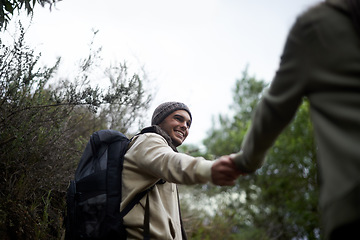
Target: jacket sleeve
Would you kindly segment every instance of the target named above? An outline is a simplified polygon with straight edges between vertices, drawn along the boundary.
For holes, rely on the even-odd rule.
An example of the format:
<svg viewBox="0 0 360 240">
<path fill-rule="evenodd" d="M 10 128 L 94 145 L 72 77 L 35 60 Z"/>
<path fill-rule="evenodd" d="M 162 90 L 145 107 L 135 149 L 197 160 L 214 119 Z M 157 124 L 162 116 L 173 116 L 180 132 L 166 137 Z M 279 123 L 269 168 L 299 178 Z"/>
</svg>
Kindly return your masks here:
<svg viewBox="0 0 360 240">
<path fill-rule="evenodd" d="M 127 154 L 128 159 L 146 174 L 156 178 L 160 178 L 168 182 L 191 185 L 192 184 L 205 183 L 211 181 L 211 168 L 214 161 L 209 161 L 201 157 L 194 157 L 181 153 L 174 152 L 168 145 L 165 139 L 159 135 L 154 133 L 148 133 L 144 134 L 141 134 L 129 150 Z"/>
<path fill-rule="evenodd" d="M 238 169 L 244 172 L 249 173 L 253 172 L 262 166 L 268 149 L 272 146 L 276 138 L 292 119 L 302 100 L 304 94 L 307 78 L 307 73 L 309 70 L 309 64 L 306 60 L 306 49 L 304 34 L 302 33 L 311 31 L 311 25 L 303 25 L 299 19 L 292 28 L 288 36 L 281 59 L 279 68 L 269 88 L 264 94 L 253 115 L 251 126 L 244 139 L 241 150 L 235 161 Z"/>
</svg>

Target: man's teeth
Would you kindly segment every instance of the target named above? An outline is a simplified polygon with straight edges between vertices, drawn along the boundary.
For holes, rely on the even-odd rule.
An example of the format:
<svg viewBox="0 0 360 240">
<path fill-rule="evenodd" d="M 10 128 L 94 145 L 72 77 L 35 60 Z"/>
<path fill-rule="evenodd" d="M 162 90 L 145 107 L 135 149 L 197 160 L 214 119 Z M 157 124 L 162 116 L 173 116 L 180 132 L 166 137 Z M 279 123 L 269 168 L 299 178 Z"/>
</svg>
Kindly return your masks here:
<svg viewBox="0 0 360 240">
<path fill-rule="evenodd" d="M 179 133 L 183 138 L 184 134 L 182 132 L 178 131 L 175 132 Z"/>
</svg>

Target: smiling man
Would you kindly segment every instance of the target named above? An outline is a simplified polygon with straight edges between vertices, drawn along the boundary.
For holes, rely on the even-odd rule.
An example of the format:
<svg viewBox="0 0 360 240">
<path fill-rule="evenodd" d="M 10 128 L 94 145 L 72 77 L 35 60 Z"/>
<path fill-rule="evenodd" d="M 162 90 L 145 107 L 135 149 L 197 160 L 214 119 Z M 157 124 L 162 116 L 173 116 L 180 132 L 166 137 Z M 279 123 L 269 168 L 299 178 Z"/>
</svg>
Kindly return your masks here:
<svg viewBox="0 0 360 240">
<path fill-rule="evenodd" d="M 189 109 L 185 104 L 178 102 L 165 102 L 157 107 L 154 112 L 152 118 L 152 126 L 142 130 L 140 134 L 135 136 L 130 144 L 130 147 L 125 156 L 123 175 L 123 192 L 121 210 L 134 198 L 136 194 L 153 186 L 155 187 L 150 191 L 140 201 L 124 218 L 124 224 L 126 228 L 128 239 L 143 239 L 145 234 L 152 239 L 186 239 L 186 235 L 181 223 L 181 218 L 177 188 L 177 184 L 203 184 L 209 182 L 218 185 L 233 185 L 235 180 L 239 175 L 234 165 L 229 156 L 223 156 L 215 161 L 209 161 L 200 157 L 196 158 L 182 153 L 178 153 L 176 147 L 180 146 L 188 136 L 190 127 L 192 122 L 192 116 Z M 148 214 L 144 214 L 147 210 Z"/>
</svg>

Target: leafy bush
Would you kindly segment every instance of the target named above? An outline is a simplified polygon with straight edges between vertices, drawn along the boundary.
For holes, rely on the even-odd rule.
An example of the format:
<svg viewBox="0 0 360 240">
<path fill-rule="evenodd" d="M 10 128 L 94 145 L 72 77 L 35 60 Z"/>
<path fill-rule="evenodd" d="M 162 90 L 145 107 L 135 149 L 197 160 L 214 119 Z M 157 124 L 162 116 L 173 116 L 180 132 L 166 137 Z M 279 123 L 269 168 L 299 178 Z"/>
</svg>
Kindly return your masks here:
<svg viewBox="0 0 360 240">
<path fill-rule="evenodd" d="M 0 235 L 2 239 L 60 239 L 63 233 L 62 223 L 65 206 L 65 193 L 69 179 L 72 177 L 86 142 L 92 132 L 110 126 L 108 122 L 110 118 L 114 121 L 124 121 L 131 127 L 130 120 L 135 116 L 140 116 L 142 111 L 147 110 L 151 97 L 144 91 L 142 79 L 136 74 L 129 76 L 123 73 L 128 71 L 125 64 L 119 65 L 120 72 L 112 73 L 118 80 L 106 91 L 97 87 L 90 87 L 89 78 L 94 55 L 90 53 L 89 57 L 82 62 L 79 72 L 75 80 L 58 81 L 55 77 L 56 72 L 60 64 L 60 57 L 52 67 L 38 67 L 38 60 L 42 57 L 24 43 L 24 32 L 21 27 L 20 37 L 11 46 L 7 46 L 0 41 L 0 183 L 1 190 L 0 211 Z M 130 112 L 130 115 L 115 115 L 111 108 Z M 50 82 L 56 82 L 56 86 L 51 86 Z M 127 131 L 123 125 L 122 131 Z"/>
</svg>

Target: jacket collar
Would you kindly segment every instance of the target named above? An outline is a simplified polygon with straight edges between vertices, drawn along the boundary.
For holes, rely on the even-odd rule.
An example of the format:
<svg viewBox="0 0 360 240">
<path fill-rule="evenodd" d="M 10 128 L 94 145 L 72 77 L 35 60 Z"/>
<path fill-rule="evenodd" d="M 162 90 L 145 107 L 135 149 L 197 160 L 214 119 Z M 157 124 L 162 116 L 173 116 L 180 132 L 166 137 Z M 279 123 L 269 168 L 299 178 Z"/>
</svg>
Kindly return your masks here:
<svg viewBox="0 0 360 240">
<path fill-rule="evenodd" d="M 176 152 L 178 152 L 177 148 L 174 145 L 172 141 L 170 136 L 163 130 L 157 125 L 152 125 L 152 126 L 145 128 L 141 130 L 140 134 L 147 133 L 155 133 L 161 135 L 167 142 L 170 147 Z"/>
</svg>

